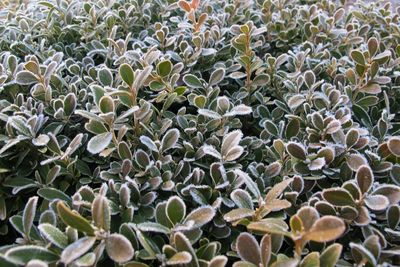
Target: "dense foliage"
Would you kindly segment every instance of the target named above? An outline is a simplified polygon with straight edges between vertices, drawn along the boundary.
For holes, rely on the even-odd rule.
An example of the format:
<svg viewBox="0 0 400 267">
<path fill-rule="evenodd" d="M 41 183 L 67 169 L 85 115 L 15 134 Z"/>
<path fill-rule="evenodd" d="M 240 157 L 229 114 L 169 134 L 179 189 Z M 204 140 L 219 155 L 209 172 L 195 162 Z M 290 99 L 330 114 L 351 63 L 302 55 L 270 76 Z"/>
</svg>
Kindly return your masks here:
<svg viewBox="0 0 400 267">
<path fill-rule="evenodd" d="M 20 5 L 2 2 L 0 15 L 0 266 L 113 266 L 140 267 L 146 266 L 239 267 L 299 266 L 306 267 L 400 265 L 400 65 L 400 12 L 389 4 L 356 2 L 283 0 L 226 1 L 174 0 L 53 0 L 49 1 L 25 1 Z"/>
</svg>

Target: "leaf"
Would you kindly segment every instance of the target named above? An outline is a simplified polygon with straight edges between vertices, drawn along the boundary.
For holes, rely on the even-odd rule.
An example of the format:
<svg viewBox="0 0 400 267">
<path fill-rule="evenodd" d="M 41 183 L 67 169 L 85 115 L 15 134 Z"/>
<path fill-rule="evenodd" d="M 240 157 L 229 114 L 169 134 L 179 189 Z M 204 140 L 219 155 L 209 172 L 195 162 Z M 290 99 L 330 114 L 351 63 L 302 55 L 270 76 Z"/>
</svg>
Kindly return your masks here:
<svg viewBox="0 0 400 267">
<path fill-rule="evenodd" d="M 333 119 L 335 120 L 330 121 L 326 127 L 325 130 L 327 134 L 332 134 L 340 130 L 341 129 L 341 125 L 340 121 Z"/>
<path fill-rule="evenodd" d="M 346 146 L 349 148 L 355 145 L 359 139 L 359 131 L 357 129 L 353 128 L 347 132 L 345 139 L 346 141 Z"/>
<path fill-rule="evenodd" d="M 341 244 L 332 244 L 323 251 L 320 257 L 320 266 L 331 267 L 335 267 L 337 262 L 339 259 L 343 248 Z"/>
<path fill-rule="evenodd" d="M 352 255 L 357 254 L 359 259 L 363 262 L 367 263 L 368 261 L 371 265 L 372 266 L 377 266 L 377 263 L 375 258 L 373 254 L 367 249 L 363 246 L 362 245 L 351 242 L 349 245 L 351 249 Z M 360 258 L 361 256 L 361 260 Z"/>
<path fill-rule="evenodd" d="M 381 211 L 386 210 L 390 203 L 387 197 L 382 195 L 371 195 L 367 197 L 364 200 L 365 203 L 368 208 L 375 211 Z"/>
<path fill-rule="evenodd" d="M 264 266 L 268 266 L 268 264 L 271 258 L 272 250 L 272 246 L 271 235 L 267 234 L 265 235 L 264 235 L 260 242 L 261 258 L 261 262 L 263 265 Z"/>
<path fill-rule="evenodd" d="M 68 203 L 72 203 L 72 199 L 67 195 L 63 192 L 57 189 L 53 188 L 42 188 L 37 191 L 37 193 L 38 195 L 47 200 L 51 201 L 57 199 L 62 200 Z"/>
<path fill-rule="evenodd" d="M 91 210 L 92 212 L 92 219 L 97 227 L 106 231 L 109 231 L 111 222 L 111 212 L 109 202 L 107 198 L 101 195 L 97 195 L 92 204 Z"/>
<path fill-rule="evenodd" d="M 99 108 L 102 113 L 105 113 L 114 112 L 114 110 L 115 108 L 113 99 L 109 96 L 105 95 L 106 96 L 101 97 L 99 103 Z"/>
<path fill-rule="evenodd" d="M 184 221 L 184 223 L 191 221 L 194 223 L 193 228 L 199 228 L 211 221 L 214 217 L 216 213 L 216 211 L 210 206 L 204 206 L 196 209 L 189 213 Z"/>
<path fill-rule="evenodd" d="M 148 137 L 143 135 L 141 137 L 140 135 L 140 140 L 142 144 L 143 144 L 152 151 L 157 152 L 158 152 L 158 150 L 157 145 L 154 143 L 155 142 Z"/>
<path fill-rule="evenodd" d="M 244 208 L 238 208 L 240 209 L 235 209 L 230 211 L 225 214 L 224 215 L 223 217 L 225 221 L 230 222 L 236 221 L 244 218 L 253 216 L 255 212 L 253 211 L 255 210 Z"/>
<path fill-rule="evenodd" d="M 392 229 L 394 229 L 399 225 L 400 221 L 400 207 L 397 205 L 391 205 L 387 210 L 386 214 L 388 226 Z"/>
<path fill-rule="evenodd" d="M 191 7 L 187 1 L 183 0 L 179 0 L 178 4 L 180 8 L 188 13 L 190 12 L 191 8 Z"/>
<path fill-rule="evenodd" d="M 294 179 L 286 179 L 281 182 L 277 184 L 274 185 L 268 192 L 265 198 L 265 201 L 266 203 L 271 202 L 275 199 L 276 199 L 280 196 L 293 180 Z"/>
<path fill-rule="evenodd" d="M 272 234 L 276 234 L 281 235 L 288 236 L 291 234 L 287 231 L 288 227 L 285 222 L 279 219 L 269 218 L 256 222 L 251 222 L 248 226 L 247 224 L 247 229 L 255 232 L 258 233 L 267 234 L 265 233 Z"/>
<path fill-rule="evenodd" d="M 165 226 L 161 224 L 152 222 L 144 222 L 137 225 L 138 229 L 144 232 L 150 232 L 166 234 L 167 235 L 171 233 L 171 230 Z"/>
<path fill-rule="evenodd" d="M 239 104 L 241 105 L 235 106 L 228 112 L 223 115 L 225 117 L 227 117 L 239 115 L 244 115 L 251 114 L 252 112 L 252 108 L 243 104 Z"/>
<path fill-rule="evenodd" d="M 177 223 L 182 221 L 186 215 L 186 206 L 182 199 L 181 198 L 177 196 L 173 196 L 168 199 L 166 208 L 167 216 L 171 223 L 175 225 Z"/>
<path fill-rule="evenodd" d="M 96 254 L 92 252 L 84 255 L 75 261 L 74 264 L 76 264 L 78 266 L 93 266 L 95 264 L 96 260 Z"/>
<path fill-rule="evenodd" d="M 107 86 L 112 86 L 113 81 L 113 77 L 111 71 L 107 68 L 101 68 L 98 72 L 98 78 L 100 81 L 102 85 Z"/>
<path fill-rule="evenodd" d="M 338 238 L 343 234 L 346 228 L 343 220 L 335 216 L 327 215 L 317 220 L 306 234 L 304 238 L 317 242 L 328 242 Z"/>
<path fill-rule="evenodd" d="M 151 66 L 146 66 L 144 69 L 137 72 L 138 73 L 133 84 L 133 88 L 137 88 L 135 89 L 137 90 L 142 87 L 146 80 L 149 76 L 151 72 L 153 67 Z"/>
<path fill-rule="evenodd" d="M 319 253 L 317 252 L 312 252 L 310 253 L 304 257 L 300 264 L 300 267 L 318 267 L 320 266 L 320 262 Z"/>
<path fill-rule="evenodd" d="M 168 60 L 164 60 L 157 64 L 157 72 L 161 77 L 165 77 L 169 75 L 171 72 L 173 67 L 171 62 Z"/>
<path fill-rule="evenodd" d="M 300 94 L 298 94 L 289 98 L 287 103 L 289 107 L 293 110 L 297 108 L 303 104 L 306 100 L 304 96 Z"/>
<path fill-rule="evenodd" d="M 23 228 L 25 236 L 29 238 L 31 229 L 32 227 L 34 218 L 35 218 L 38 199 L 38 198 L 36 195 L 35 197 L 31 197 L 28 201 L 24 209 L 23 214 L 22 221 L 23 219 Z"/>
<path fill-rule="evenodd" d="M 300 131 L 300 120 L 296 119 L 293 119 L 289 121 L 286 127 L 286 131 L 285 132 L 286 138 L 290 140 L 293 137 L 297 136 Z"/>
<path fill-rule="evenodd" d="M 236 175 L 237 175 L 243 180 L 247 187 L 254 196 L 255 197 L 258 199 L 261 195 L 261 193 L 258 187 L 258 186 L 251 178 L 248 174 L 238 169 L 234 170 L 234 171 Z"/>
<path fill-rule="evenodd" d="M 219 83 L 224 79 L 225 75 L 225 69 L 221 68 L 219 68 L 212 72 L 210 77 L 209 84 L 211 86 L 215 85 Z"/>
<path fill-rule="evenodd" d="M 329 188 L 331 189 L 327 189 L 323 190 L 322 194 L 323 198 L 331 204 L 335 206 L 348 206 L 346 205 L 353 206 L 355 203 L 355 201 L 351 194 L 346 190 L 342 188 Z"/>
<path fill-rule="evenodd" d="M 397 157 L 400 157 L 400 137 L 393 137 L 388 140 L 387 145 L 390 152 Z"/>
<path fill-rule="evenodd" d="M 221 152 L 222 156 L 225 161 L 232 161 L 238 158 L 243 152 L 243 147 L 239 146 L 239 143 L 243 135 L 241 131 L 237 130 L 235 130 L 225 135 L 222 141 Z"/>
<path fill-rule="evenodd" d="M 19 71 L 16 76 L 16 81 L 18 84 L 25 85 L 29 85 L 35 83 L 36 83 L 40 80 L 39 79 L 36 75 L 29 71 L 26 71 L 22 70 L 24 71 Z"/>
<path fill-rule="evenodd" d="M 115 234 L 112 234 L 106 238 L 106 249 L 107 253 L 112 260 L 118 263 L 121 263 L 126 262 L 131 259 L 134 255 L 134 250 L 129 240 L 124 236 L 123 235 L 114 233 Z"/>
<path fill-rule="evenodd" d="M 317 158 L 311 161 L 312 162 L 308 165 L 309 169 L 309 170 L 313 171 L 322 169 L 326 164 L 325 159 L 326 158 L 320 157 L 318 158 Z"/>
<path fill-rule="evenodd" d="M 189 252 L 192 257 L 192 259 L 189 266 L 198 267 L 200 267 L 196 254 L 194 250 L 186 236 L 180 232 L 176 232 L 174 236 L 174 240 L 175 246 L 178 252 L 180 252 L 184 251 Z"/>
<path fill-rule="evenodd" d="M 82 232 L 84 232 L 91 236 L 94 235 L 94 230 L 90 223 L 78 213 L 75 211 L 70 210 L 61 200 L 57 204 L 57 209 L 58 213 L 62 220 L 65 224 Z"/>
<path fill-rule="evenodd" d="M 362 155 L 358 154 L 350 154 L 347 160 L 347 163 L 351 170 L 356 171 L 357 171 L 360 166 L 364 165 L 368 165 L 367 160 Z"/>
<path fill-rule="evenodd" d="M 370 56 L 370 57 L 374 57 L 379 48 L 379 41 L 374 37 L 370 37 L 372 38 L 369 38 L 367 45 L 368 45 L 368 49 Z"/>
<path fill-rule="evenodd" d="M 82 256 L 83 255 L 92 248 L 97 238 L 93 237 L 84 237 L 80 239 L 69 245 L 62 251 L 61 256 L 61 260 L 64 264 L 68 265 L 69 264 L 76 259 Z"/>
<path fill-rule="evenodd" d="M 356 177 L 357 183 L 360 189 L 363 194 L 367 192 L 371 189 L 374 179 L 374 177 L 371 168 L 367 165 L 363 165 L 359 167 L 356 173 Z"/>
<path fill-rule="evenodd" d="M 38 227 L 42 235 L 53 244 L 60 248 L 65 248 L 68 244 L 68 239 L 66 235 L 53 225 L 46 223 L 42 224 L 41 223 Z"/>
<path fill-rule="evenodd" d="M 162 144 L 161 149 L 163 151 L 165 151 L 176 146 L 176 144 L 180 136 L 180 133 L 178 129 L 174 128 L 167 131 L 163 138 L 162 137 L 161 144 Z"/>
<path fill-rule="evenodd" d="M 211 261 L 209 263 L 208 267 L 225 267 L 228 261 L 228 258 L 226 256 L 220 255 L 218 256 L 213 257 Z"/>
<path fill-rule="evenodd" d="M 23 117 L 19 116 L 13 116 L 8 119 L 8 123 L 10 123 L 12 127 L 22 134 L 26 136 L 32 136 L 31 131 L 29 127 L 26 123 L 26 121 Z"/>
<path fill-rule="evenodd" d="M 308 206 L 304 206 L 299 209 L 296 214 L 301 220 L 304 230 L 307 231 L 312 227 L 316 220 L 318 220 L 320 216 L 319 215 L 318 211 L 313 207 Z"/>
<path fill-rule="evenodd" d="M 371 94 L 378 94 L 382 92 L 381 87 L 380 85 L 376 83 L 368 82 L 366 85 L 360 88 L 360 92 L 363 92 Z"/>
<path fill-rule="evenodd" d="M 216 119 L 220 119 L 223 117 L 220 114 L 214 111 L 206 109 L 198 109 L 198 114 L 211 118 Z"/>
<path fill-rule="evenodd" d="M 106 133 L 99 134 L 91 138 L 88 144 L 87 148 L 89 152 L 93 154 L 97 154 L 101 152 L 106 148 L 107 148 L 110 143 L 112 139 L 112 133 L 108 132 L 104 132 Z"/>
<path fill-rule="evenodd" d="M 43 261 L 47 263 L 52 263 L 58 260 L 59 258 L 57 255 L 45 248 L 39 246 L 31 245 L 24 245 L 15 247 L 9 249 L 5 254 L 6 259 L 11 259 L 14 263 L 14 261 L 19 263 L 20 265 L 24 265 L 28 263 L 29 261 L 34 259 Z"/>
<path fill-rule="evenodd" d="M 94 101 L 97 106 L 99 106 L 100 100 L 105 94 L 105 89 L 102 87 L 98 85 L 91 85 L 90 88 L 93 95 Z M 85 110 L 79 110 L 74 113 L 80 112 L 78 113 L 78 114 L 82 116 L 85 116 L 91 119 L 91 117 L 96 116 L 96 115 L 89 112 Z M 82 111 L 82 114 L 79 114 L 81 113 Z"/>
<path fill-rule="evenodd" d="M 167 260 L 167 265 L 181 265 L 190 263 L 192 260 L 192 256 L 189 252 L 183 251 L 177 253 Z"/>
<path fill-rule="evenodd" d="M 125 63 L 121 65 L 119 69 L 119 73 L 123 81 L 130 87 L 132 87 L 134 80 L 134 73 L 132 67 L 128 64 Z"/>
<path fill-rule="evenodd" d="M 191 87 L 192 88 L 202 88 L 203 86 L 201 81 L 195 76 L 191 74 L 186 74 L 183 78 L 183 80 L 187 86 Z"/>
<path fill-rule="evenodd" d="M 257 241 L 251 234 L 244 232 L 239 235 L 236 241 L 236 248 L 239 256 L 242 260 L 250 262 L 258 266 L 261 261 L 261 253 L 260 248 Z"/>
<path fill-rule="evenodd" d="M 235 189 L 230 195 L 231 199 L 235 202 L 236 206 L 240 208 L 253 209 L 253 205 L 251 197 L 247 191 L 240 189 Z"/>
<path fill-rule="evenodd" d="M 304 161 L 305 159 L 306 161 L 306 152 L 304 147 L 302 144 L 294 142 L 289 142 L 286 147 L 287 152 L 293 157 Z"/>
<path fill-rule="evenodd" d="M 350 54 L 352 59 L 358 64 L 362 66 L 366 65 L 365 64 L 365 58 L 363 54 L 363 53 L 358 50 L 352 50 Z"/>
<path fill-rule="evenodd" d="M 397 204 L 400 200 L 400 188 L 399 186 L 387 184 L 388 185 L 382 185 L 375 189 L 371 194 L 374 195 L 382 195 L 388 198 L 390 203 L 393 204 Z"/>
</svg>

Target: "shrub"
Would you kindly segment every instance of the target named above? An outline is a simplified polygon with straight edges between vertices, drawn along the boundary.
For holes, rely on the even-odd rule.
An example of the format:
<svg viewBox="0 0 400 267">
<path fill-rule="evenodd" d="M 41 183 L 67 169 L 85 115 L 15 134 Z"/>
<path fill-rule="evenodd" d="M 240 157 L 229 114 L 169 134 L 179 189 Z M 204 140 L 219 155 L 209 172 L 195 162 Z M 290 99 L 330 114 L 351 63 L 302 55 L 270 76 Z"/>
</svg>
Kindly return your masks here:
<svg viewBox="0 0 400 267">
<path fill-rule="evenodd" d="M 87 0 L 83 1 L 51 0 L 1 4 L 0 22 L 0 266 L 186 266 L 201 267 L 302 266 L 384 266 L 400 264 L 400 186 L 400 66 L 400 12 L 387 3 L 377 3 L 298 0 L 210 1 L 188 0 Z"/>
</svg>

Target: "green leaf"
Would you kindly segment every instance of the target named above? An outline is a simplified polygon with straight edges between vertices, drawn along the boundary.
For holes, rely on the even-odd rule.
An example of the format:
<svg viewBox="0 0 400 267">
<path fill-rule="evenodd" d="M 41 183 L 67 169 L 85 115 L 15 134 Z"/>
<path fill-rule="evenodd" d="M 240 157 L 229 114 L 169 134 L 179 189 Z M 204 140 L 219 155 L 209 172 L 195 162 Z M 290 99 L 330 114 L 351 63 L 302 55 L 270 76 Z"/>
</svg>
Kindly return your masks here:
<svg viewBox="0 0 400 267">
<path fill-rule="evenodd" d="M 17 262 L 22 265 L 26 265 L 29 261 L 34 259 L 43 261 L 47 263 L 51 263 L 56 261 L 60 258 L 57 255 L 45 248 L 39 246 L 31 245 L 24 245 L 22 246 L 18 246 L 7 250 L 6 255 L 5 253 L 6 258 L 10 258 L 13 261 Z"/>
<path fill-rule="evenodd" d="M 211 86 L 213 86 L 219 83 L 224 79 L 225 75 L 225 69 L 221 68 L 219 68 L 212 72 L 210 77 L 209 84 Z"/>
<path fill-rule="evenodd" d="M 113 99 L 109 96 L 102 96 L 99 102 L 99 107 L 101 112 L 104 113 L 114 112 L 114 110 L 115 108 Z"/>
<path fill-rule="evenodd" d="M 167 212 L 167 216 L 171 223 L 175 225 L 177 223 L 181 222 L 186 215 L 186 206 L 182 199 L 181 198 L 177 196 L 172 196 L 174 197 L 169 198 L 167 202 L 166 210 Z"/>
<path fill-rule="evenodd" d="M 72 201 L 71 197 L 70 197 L 63 192 L 57 189 L 53 188 L 42 188 L 37 191 L 37 193 L 38 195 L 45 199 L 49 201 L 52 201 L 56 199 L 62 200 L 70 204 Z"/>
<path fill-rule="evenodd" d="M 76 259 L 82 256 L 83 255 L 92 248 L 96 240 L 96 237 L 84 237 L 80 239 L 79 239 L 73 243 L 67 246 L 62 252 L 61 256 L 61 260 L 64 264 L 68 265 L 69 264 Z"/>
<path fill-rule="evenodd" d="M 246 185 L 249 191 L 258 199 L 261 195 L 260 189 L 258 187 L 257 183 L 253 181 L 251 177 L 246 173 L 238 169 L 237 169 L 234 171 L 236 175 L 240 177 Z"/>
<path fill-rule="evenodd" d="M 103 68 L 98 71 L 98 78 L 104 87 L 105 86 L 112 86 L 113 81 L 113 77 L 111 71 L 107 68 Z"/>
<path fill-rule="evenodd" d="M 24 71 L 19 71 L 16 76 L 16 81 L 18 84 L 25 85 L 29 85 L 35 83 L 37 83 L 39 80 L 39 78 L 34 74 L 32 72 L 23 70 Z"/>
<path fill-rule="evenodd" d="M 161 141 L 162 147 L 161 145 L 161 150 L 164 151 L 165 151 L 171 148 L 175 147 L 176 144 L 180 136 L 180 133 L 178 129 L 169 129 L 164 136 Z"/>
<path fill-rule="evenodd" d="M 356 203 L 352 195 L 346 190 L 342 188 L 329 188 L 331 189 L 327 189 L 323 190 L 322 194 L 323 198 L 331 204 L 335 206 L 348 206 L 346 205 L 352 206 Z"/>
<path fill-rule="evenodd" d="M 362 66 L 366 65 L 365 64 L 365 59 L 364 55 L 361 51 L 357 50 L 352 50 L 350 54 L 352 59 L 358 64 Z"/>
<path fill-rule="evenodd" d="M 192 257 L 192 259 L 190 263 L 188 263 L 188 266 L 193 267 L 200 267 L 196 254 L 194 250 L 189 241 L 185 235 L 179 232 L 177 232 L 174 236 L 174 240 L 175 246 L 179 253 L 180 252 L 185 251 L 189 253 Z"/>
<path fill-rule="evenodd" d="M 23 219 L 23 228 L 25 235 L 25 236 L 29 238 L 31 229 L 32 227 L 34 218 L 35 218 L 38 199 L 38 198 L 36 195 L 35 197 L 31 197 L 28 201 L 24 209 L 23 214 L 22 221 Z"/>
<path fill-rule="evenodd" d="M 196 209 L 189 213 L 184 221 L 184 223 L 191 221 L 193 221 L 193 228 L 199 228 L 211 221 L 214 217 L 216 213 L 215 209 L 210 206 L 204 206 Z"/>
<path fill-rule="evenodd" d="M 230 211 L 225 214 L 224 215 L 223 217 L 225 221 L 230 222 L 236 221 L 244 218 L 253 216 L 255 212 L 253 211 L 255 210 L 244 208 L 238 208 L 240 209 L 235 209 Z"/>
<path fill-rule="evenodd" d="M 240 208 L 250 209 L 251 210 L 253 209 L 253 205 L 252 200 L 250 195 L 247 191 L 240 189 L 235 189 L 230 195 L 231 199 L 235 202 L 236 206 Z"/>
<path fill-rule="evenodd" d="M 94 100 L 96 105 L 99 106 L 100 99 L 105 95 L 105 89 L 103 87 L 96 85 L 91 85 L 90 88 L 92 92 Z M 87 115 L 92 116 L 97 116 L 94 114 L 90 113 Z M 79 112 L 89 112 L 84 110 L 83 110 Z M 80 114 L 81 116 L 85 114 Z M 90 117 L 89 118 L 90 120 Z"/>
<path fill-rule="evenodd" d="M 46 223 L 42 224 L 40 224 L 38 228 L 39 228 L 41 234 L 48 240 L 53 244 L 60 248 L 65 248 L 68 244 L 68 239 L 66 235 L 53 225 Z"/>
<path fill-rule="evenodd" d="M 306 151 L 303 145 L 299 143 L 293 142 L 289 142 L 286 147 L 288 153 L 293 157 L 304 161 L 307 159 L 306 156 Z"/>
<path fill-rule="evenodd" d="M 101 152 L 108 147 L 112 139 L 112 133 L 108 132 L 104 132 L 106 133 L 99 134 L 91 138 L 88 144 L 87 148 L 89 152 L 93 154 L 97 154 Z"/>
<path fill-rule="evenodd" d="M 94 235 L 94 230 L 91 224 L 83 217 L 78 213 L 75 211 L 70 210 L 61 200 L 57 204 L 57 209 L 58 213 L 62 220 L 65 224 L 82 232 L 84 232 L 91 236 Z"/>
<path fill-rule="evenodd" d="M 195 76 L 191 74 L 186 74 L 183 78 L 183 80 L 187 86 L 191 87 L 192 88 L 202 88 L 203 86 L 201 81 Z"/>
<path fill-rule="evenodd" d="M 338 260 L 339 260 L 342 250 L 342 245 L 340 244 L 332 244 L 323 251 L 320 257 L 320 266 L 333 267 L 335 267 Z"/>
<path fill-rule="evenodd" d="M 260 221 L 255 222 L 251 222 L 248 226 L 247 224 L 247 229 L 256 232 L 254 233 L 271 234 L 276 234 L 281 235 L 288 236 L 291 234 L 286 230 L 288 230 L 288 226 L 286 224 L 283 220 L 271 218 L 267 218 Z"/>
<path fill-rule="evenodd" d="M 144 222 L 137 225 L 138 229 L 144 232 L 150 232 L 166 234 L 167 235 L 171 233 L 171 230 L 165 226 L 161 224 L 153 222 Z"/>
<path fill-rule="evenodd" d="M 157 64 L 157 73 L 162 77 L 168 76 L 171 72 L 173 67 L 172 63 L 168 60 L 164 60 L 166 61 L 161 61 L 161 62 Z"/>
<path fill-rule="evenodd" d="M 320 267 L 320 262 L 319 253 L 317 252 L 312 252 L 310 253 L 304 257 L 300 264 L 300 267 Z"/>
<path fill-rule="evenodd" d="M 18 264 L 19 262 L 7 257 L 1 254 L 0 255 L 0 266 L 5 267 L 18 267 Z"/>
<path fill-rule="evenodd" d="M 134 82 L 134 74 L 133 70 L 131 66 L 125 63 L 121 65 L 119 69 L 119 73 L 123 81 L 131 88 Z"/>
</svg>

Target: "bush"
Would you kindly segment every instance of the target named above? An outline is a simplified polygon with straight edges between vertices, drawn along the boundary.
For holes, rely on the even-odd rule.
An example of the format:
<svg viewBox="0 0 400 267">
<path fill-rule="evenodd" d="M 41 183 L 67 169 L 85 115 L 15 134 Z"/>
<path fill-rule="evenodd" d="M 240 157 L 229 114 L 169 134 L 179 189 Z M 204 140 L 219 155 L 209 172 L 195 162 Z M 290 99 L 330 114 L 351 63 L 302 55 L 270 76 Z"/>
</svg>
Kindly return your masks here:
<svg viewBox="0 0 400 267">
<path fill-rule="evenodd" d="M 21 5 L 4 3 L 0 16 L 0 266 L 185 266 L 202 267 L 301 266 L 301 267 L 400 265 L 400 115 L 400 78 L 400 10 L 395 11 L 391 4 L 358 2 L 352 5 L 335 1 L 256 0 L 252 1 L 147 0 L 24 1 Z"/>
</svg>

